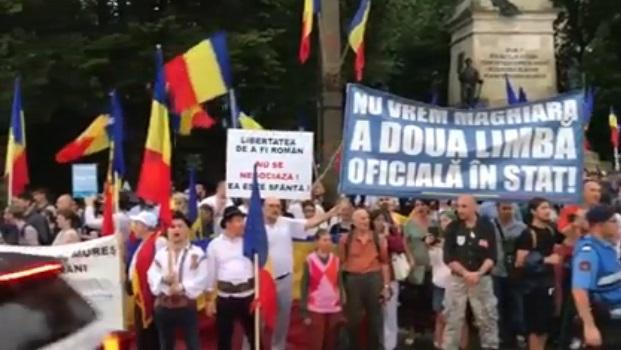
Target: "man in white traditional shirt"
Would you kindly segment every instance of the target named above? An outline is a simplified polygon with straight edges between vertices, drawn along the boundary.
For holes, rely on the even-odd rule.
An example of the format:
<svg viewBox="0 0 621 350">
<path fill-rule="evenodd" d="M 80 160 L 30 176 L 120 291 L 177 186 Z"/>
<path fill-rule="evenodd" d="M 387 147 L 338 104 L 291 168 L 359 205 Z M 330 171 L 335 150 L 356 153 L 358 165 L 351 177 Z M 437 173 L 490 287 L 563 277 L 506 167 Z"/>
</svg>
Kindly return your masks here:
<svg viewBox="0 0 621 350">
<path fill-rule="evenodd" d="M 269 248 L 269 254 L 273 268 L 273 275 L 276 283 L 278 303 L 278 315 L 272 339 L 272 350 L 286 350 L 286 340 L 289 327 L 290 315 L 292 300 L 293 245 L 293 239 L 307 239 L 309 235 L 307 230 L 327 221 L 337 213 L 340 206 L 336 206 L 326 213 L 318 215 L 311 219 L 293 219 L 282 216 L 281 200 L 274 198 L 267 198 L 264 202 L 264 215 Z"/>
<path fill-rule="evenodd" d="M 191 244 L 188 239 L 191 228 L 191 223 L 183 214 L 177 213 L 173 217 L 171 226 L 168 231 L 168 245 L 156 253 L 155 258 L 148 272 L 149 287 L 156 298 L 155 305 L 155 320 L 158 330 L 162 350 L 175 350 L 175 333 L 178 328 L 182 330 L 184 334 L 186 349 L 191 350 L 200 350 L 200 343 L 198 329 L 198 320 L 196 300 L 204 291 L 207 280 L 207 272 L 205 255 L 202 249 Z"/>
<path fill-rule="evenodd" d="M 207 314 L 211 317 L 216 312 L 216 321 L 218 345 L 218 350 L 231 350 L 234 326 L 236 320 L 244 328 L 245 334 L 250 344 L 254 344 L 255 339 L 254 326 L 254 315 L 250 311 L 254 296 L 254 273 L 252 261 L 243 255 L 243 236 L 245 228 L 244 215 L 240 209 L 234 206 L 230 206 L 225 209 L 220 225 L 224 231 L 211 242 L 207 249 L 207 273 L 208 277 L 207 284 L 208 297 Z M 217 294 L 217 302 L 213 301 Z"/>
</svg>

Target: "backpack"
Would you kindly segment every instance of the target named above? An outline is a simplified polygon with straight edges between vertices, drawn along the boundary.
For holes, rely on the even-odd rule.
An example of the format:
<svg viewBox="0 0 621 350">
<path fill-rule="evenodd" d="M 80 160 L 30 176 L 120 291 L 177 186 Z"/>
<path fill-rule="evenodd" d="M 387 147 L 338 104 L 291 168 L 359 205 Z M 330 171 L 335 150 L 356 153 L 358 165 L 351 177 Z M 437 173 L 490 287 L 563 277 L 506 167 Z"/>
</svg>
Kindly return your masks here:
<svg viewBox="0 0 621 350">
<path fill-rule="evenodd" d="M 517 251 L 516 246 L 516 240 L 507 240 L 501 225 L 497 219 L 492 220 L 500 236 L 501 242 L 501 246 L 503 250 L 504 254 L 504 261 L 502 262 L 505 266 L 509 279 L 515 279 L 519 276 L 516 271 L 515 264 Z"/>
<path fill-rule="evenodd" d="M 24 237 L 25 233 L 27 227 L 31 227 L 33 229 L 37 232 L 38 241 L 39 245 L 47 245 L 49 244 L 43 235 L 37 230 L 35 226 L 31 224 L 25 223 L 19 231 L 19 237 Z"/>
<path fill-rule="evenodd" d="M 41 245 L 49 245 L 54 241 L 55 235 L 51 231 L 49 227 L 47 219 L 41 213 L 35 212 L 25 218 L 26 225 L 23 227 L 31 226 L 37 231 L 39 243 Z M 24 234 L 21 231 L 20 234 Z"/>
</svg>

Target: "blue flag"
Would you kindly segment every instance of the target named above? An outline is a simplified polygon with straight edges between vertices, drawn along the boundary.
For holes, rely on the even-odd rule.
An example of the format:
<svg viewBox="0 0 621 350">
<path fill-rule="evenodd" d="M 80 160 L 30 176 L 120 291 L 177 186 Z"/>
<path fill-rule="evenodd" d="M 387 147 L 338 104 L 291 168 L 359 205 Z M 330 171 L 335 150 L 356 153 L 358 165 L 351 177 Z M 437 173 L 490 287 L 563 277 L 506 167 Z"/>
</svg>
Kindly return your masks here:
<svg viewBox="0 0 621 350">
<path fill-rule="evenodd" d="M 585 127 L 586 128 L 589 124 L 592 116 L 594 105 L 594 91 L 592 87 L 589 87 L 585 89 L 584 96 L 584 116 L 583 123 Z"/>
<path fill-rule="evenodd" d="M 257 164 L 254 165 L 252 188 L 244 235 L 244 244 L 243 248 L 245 256 L 254 262 L 254 254 L 258 254 L 260 267 L 264 266 L 267 260 L 268 254 L 268 244 L 267 235 L 265 227 L 258 181 L 257 176 Z"/>
<path fill-rule="evenodd" d="M 528 102 L 528 99 L 524 89 L 521 86 L 519 89 L 519 95 L 518 102 L 520 103 L 524 103 Z"/>
<path fill-rule="evenodd" d="M 508 105 L 513 105 L 519 103 L 519 100 L 512 85 L 508 75 L 505 75 L 506 93 L 507 101 Z"/>
<path fill-rule="evenodd" d="M 117 94 L 114 89 L 111 93 L 111 116 L 113 121 L 112 126 L 112 137 L 113 151 L 112 168 L 113 174 L 116 174 L 120 178 L 124 178 L 125 174 L 124 147 L 123 148 L 124 136 L 124 120 L 122 108 Z"/>
<path fill-rule="evenodd" d="M 431 93 L 430 104 L 436 106 L 438 105 L 439 101 L 439 93 L 436 88 Z"/>
<path fill-rule="evenodd" d="M 188 212 L 187 216 L 190 221 L 193 222 L 197 219 L 198 215 L 197 202 L 198 202 L 197 198 L 198 198 L 196 190 L 196 173 L 194 169 L 189 169 L 189 193 L 188 208 Z"/>
</svg>

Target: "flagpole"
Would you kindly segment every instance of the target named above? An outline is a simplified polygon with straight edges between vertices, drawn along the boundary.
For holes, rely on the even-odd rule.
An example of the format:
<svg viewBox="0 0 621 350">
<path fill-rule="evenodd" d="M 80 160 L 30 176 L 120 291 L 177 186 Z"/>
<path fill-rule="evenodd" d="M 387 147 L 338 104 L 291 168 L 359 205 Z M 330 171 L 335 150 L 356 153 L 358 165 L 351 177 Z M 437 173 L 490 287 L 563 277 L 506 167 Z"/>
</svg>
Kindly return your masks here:
<svg viewBox="0 0 621 350">
<path fill-rule="evenodd" d="M 229 104 L 230 116 L 233 128 L 238 128 L 239 126 L 238 117 L 239 113 L 237 104 L 236 99 L 235 92 L 233 88 L 232 87 L 229 91 Z"/>
<path fill-rule="evenodd" d="M 254 263 L 255 287 L 254 285 L 255 296 L 254 298 L 256 303 L 255 312 L 254 322 L 255 332 L 255 342 L 254 346 L 255 350 L 260 350 L 260 346 L 261 342 L 260 338 L 260 310 L 261 306 L 259 302 L 260 285 L 259 262 L 259 257 L 256 252 L 254 255 Z"/>
<path fill-rule="evenodd" d="M 7 206 L 9 206 L 12 204 L 13 190 L 12 192 L 13 172 L 13 162 L 11 162 L 10 167 L 11 165 L 11 169 L 9 169 L 8 177 L 7 192 Z"/>
</svg>

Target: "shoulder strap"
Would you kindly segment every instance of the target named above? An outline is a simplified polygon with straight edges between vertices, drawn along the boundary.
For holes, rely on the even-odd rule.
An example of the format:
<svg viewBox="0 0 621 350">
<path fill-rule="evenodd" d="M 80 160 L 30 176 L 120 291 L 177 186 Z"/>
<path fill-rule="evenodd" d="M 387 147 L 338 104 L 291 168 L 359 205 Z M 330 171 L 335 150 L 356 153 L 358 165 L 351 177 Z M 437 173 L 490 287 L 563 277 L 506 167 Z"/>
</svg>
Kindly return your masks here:
<svg viewBox="0 0 621 350">
<path fill-rule="evenodd" d="M 530 227 L 530 231 L 532 242 L 532 249 L 536 249 L 537 247 L 537 242 L 538 244 L 536 232 L 531 228 Z"/>
<path fill-rule="evenodd" d="M 494 224 L 497 229 L 502 240 L 503 241 L 505 241 L 505 237 L 504 232 L 498 220 L 494 218 L 493 220 L 492 220 Z"/>
<path fill-rule="evenodd" d="M 353 233 L 351 230 L 347 235 L 345 242 L 345 259 L 347 260 L 349 256 L 349 249 L 351 244 L 353 240 Z"/>
<path fill-rule="evenodd" d="M 375 232 L 373 232 L 373 238 L 374 244 L 376 248 L 379 257 L 381 251 L 380 242 L 380 235 Z"/>
</svg>

